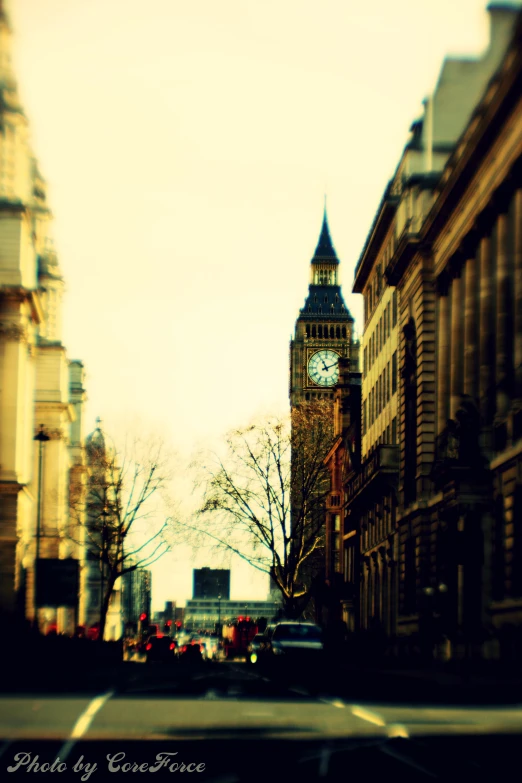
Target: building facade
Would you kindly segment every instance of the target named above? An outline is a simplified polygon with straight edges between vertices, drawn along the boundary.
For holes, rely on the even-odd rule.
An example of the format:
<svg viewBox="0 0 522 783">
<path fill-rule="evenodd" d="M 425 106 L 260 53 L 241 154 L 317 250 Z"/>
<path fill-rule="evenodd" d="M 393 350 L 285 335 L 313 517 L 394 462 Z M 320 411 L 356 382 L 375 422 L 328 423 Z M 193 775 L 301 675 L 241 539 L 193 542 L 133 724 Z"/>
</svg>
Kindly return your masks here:
<svg viewBox="0 0 522 783">
<path fill-rule="evenodd" d="M 516 369 L 521 367 L 520 339 L 520 157 L 522 149 L 520 50 L 520 15 L 515 8 L 493 3 L 490 7 L 491 43 L 482 57 L 474 60 L 447 59 L 434 92 L 425 103 L 422 117 L 412 125 L 410 138 L 381 202 L 356 269 L 353 291 L 364 296 L 363 374 L 361 409 L 361 466 L 349 461 L 343 479 L 335 477 L 335 460 L 331 460 L 332 488 L 344 490 L 344 507 L 339 531 L 343 538 L 358 536 L 358 569 L 343 572 L 345 583 L 352 577 L 357 607 L 351 627 L 387 652 L 458 657 L 464 654 L 498 655 L 504 639 L 522 627 L 522 607 L 516 574 L 522 571 L 518 532 L 521 474 L 520 392 Z"/>
<path fill-rule="evenodd" d="M 62 338 L 62 300 L 64 281 L 52 238 L 52 217 L 46 197 L 46 184 L 40 173 L 30 144 L 29 125 L 21 104 L 11 62 L 11 27 L 4 5 L 0 3 L 0 494 L 0 534 L 2 541 L 0 556 L 0 611 L 11 623 L 20 620 L 38 621 L 41 631 L 52 625 L 60 631 L 73 632 L 78 619 L 78 601 L 68 607 L 40 606 L 35 593 L 35 559 L 79 559 L 79 549 L 71 533 L 68 503 L 71 487 L 81 486 L 84 465 L 83 432 L 84 373 L 81 362 L 69 362 Z M 39 430 L 43 433 L 39 442 L 34 440 Z"/>
<path fill-rule="evenodd" d="M 354 321 L 344 301 L 339 280 L 339 260 L 332 243 L 325 209 L 320 236 L 311 264 L 308 295 L 296 321 L 294 335 L 290 345 L 290 404 L 292 409 L 301 403 L 318 399 L 333 399 L 333 390 L 339 376 L 338 362 L 340 357 L 349 358 L 354 369 L 358 361 L 358 345 L 354 333 Z"/>
<path fill-rule="evenodd" d="M 215 625 L 233 621 L 241 616 L 250 617 L 254 620 L 264 618 L 269 620 L 276 616 L 281 606 L 280 602 L 266 601 L 238 600 L 198 599 L 192 599 L 187 601 L 184 613 L 184 625 L 189 628 L 204 628 L 208 630 L 213 630 Z"/>
<path fill-rule="evenodd" d="M 226 569 L 213 569 L 207 567 L 193 570 L 193 599 L 216 599 L 220 597 L 225 600 L 228 600 L 230 596 L 230 570 Z"/>
</svg>

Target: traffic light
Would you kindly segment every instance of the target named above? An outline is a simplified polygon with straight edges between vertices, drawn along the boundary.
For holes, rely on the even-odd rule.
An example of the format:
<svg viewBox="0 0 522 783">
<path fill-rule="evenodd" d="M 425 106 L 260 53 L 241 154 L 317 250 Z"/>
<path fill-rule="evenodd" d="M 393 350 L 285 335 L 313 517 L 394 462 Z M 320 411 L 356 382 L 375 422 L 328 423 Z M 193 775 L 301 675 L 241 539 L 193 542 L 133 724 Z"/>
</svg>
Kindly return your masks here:
<svg viewBox="0 0 522 783">
<path fill-rule="evenodd" d="M 170 627 L 172 626 L 172 620 L 168 620 L 166 623 L 167 626 Z"/>
<path fill-rule="evenodd" d="M 147 614 L 146 613 L 142 613 L 140 616 L 140 621 L 144 622 L 147 618 Z"/>
</svg>

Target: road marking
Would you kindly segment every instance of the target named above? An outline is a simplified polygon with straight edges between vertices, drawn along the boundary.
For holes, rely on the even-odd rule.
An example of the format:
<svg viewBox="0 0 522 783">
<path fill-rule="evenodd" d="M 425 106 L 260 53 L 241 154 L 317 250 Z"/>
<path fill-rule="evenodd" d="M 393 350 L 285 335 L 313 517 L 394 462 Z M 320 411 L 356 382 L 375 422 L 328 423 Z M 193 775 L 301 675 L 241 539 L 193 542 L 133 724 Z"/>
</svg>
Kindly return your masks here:
<svg viewBox="0 0 522 783">
<path fill-rule="evenodd" d="M 70 737 L 62 747 L 58 755 L 61 761 L 65 760 L 74 746 L 77 740 L 81 738 L 87 731 L 95 715 L 114 694 L 115 690 L 111 690 L 92 700 L 85 711 L 80 715 L 73 728 Z"/>
<path fill-rule="evenodd" d="M 289 690 L 290 691 L 297 694 L 305 696 L 310 696 L 310 692 L 305 689 L 300 687 L 290 687 Z"/>
<path fill-rule="evenodd" d="M 12 740 L 5 740 L 0 746 L 0 758 L 10 746 L 12 744 Z"/>
<path fill-rule="evenodd" d="M 331 755 L 331 750 L 327 747 L 323 747 L 321 751 L 319 769 L 319 777 L 327 777 L 328 773 L 329 763 Z"/>
<path fill-rule="evenodd" d="M 387 727 L 387 733 L 389 738 L 409 738 L 409 733 L 406 727 L 400 724 L 393 724 Z"/>
<path fill-rule="evenodd" d="M 320 698 L 319 700 L 323 703 L 333 706 L 337 708 L 345 708 L 346 706 L 340 699 L 324 698 Z"/>
<path fill-rule="evenodd" d="M 355 705 L 350 709 L 353 715 L 373 724 L 379 726 L 384 726 L 387 724 L 382 717 L 375 713 L 371 712 L 360 706 Z"/>
</svg>

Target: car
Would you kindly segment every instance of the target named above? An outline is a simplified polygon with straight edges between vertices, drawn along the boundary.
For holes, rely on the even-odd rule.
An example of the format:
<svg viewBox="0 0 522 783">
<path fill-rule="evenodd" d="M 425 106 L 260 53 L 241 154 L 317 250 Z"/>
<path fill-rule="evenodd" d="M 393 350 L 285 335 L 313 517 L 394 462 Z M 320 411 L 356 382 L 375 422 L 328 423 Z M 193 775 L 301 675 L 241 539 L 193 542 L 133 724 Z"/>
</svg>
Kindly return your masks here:
<svg viewBox="0 0 522 783">
<path fill-rule="evenodd" d="M 267 638 L 264 634 L 260 634 L 256 634 L 250 642 L 247 649 L 247 662 L 254 664 L 259 660 L 259 656 L 263 650 L 267 642 Z"/>
<path fill-rule="evenodd" d="M 145 653 L 147 662 L 158 661 L 173 662 L 175 658 L 176 643 L 169 635 L 150 635 L 145 644 Z"/>
<path fill-rule="evenodd" d="M 194 641 L 189 641 L 189 642 L 181 646 L 178 651 L 178 656 L 181 660 L 190 662 L 191 661 L 199 661 L 203 660 L 203 652 L 202 648 L 200 644 Z"/>
<path fill-rule="evenodd" d="M 298 667 L 302 665 L 317 665 L 324 652 L 323 633 L 321 627 L 311 623 L 285 621 L 277 624 L 266 643 L 265 647 L 262 651 L 262 659 L 271 666 L 287 666 Z"/>
</svg>

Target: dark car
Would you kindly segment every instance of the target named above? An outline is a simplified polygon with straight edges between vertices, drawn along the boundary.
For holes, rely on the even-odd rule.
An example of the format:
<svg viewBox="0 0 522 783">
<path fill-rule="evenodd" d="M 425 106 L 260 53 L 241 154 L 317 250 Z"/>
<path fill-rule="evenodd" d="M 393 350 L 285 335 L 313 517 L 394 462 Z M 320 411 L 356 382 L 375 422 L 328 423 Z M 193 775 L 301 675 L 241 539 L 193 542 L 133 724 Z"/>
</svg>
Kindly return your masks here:
<svg viewBox="0 0 522 783">
<path fill-rule="evenodd" d="M 166 635 L 161 636 L 153 635 L 148 637 L 145 647 L 145 651 L 147 662 L 154 661 L 164 661 L 169 662 L 174 661 L 176 643 L 171 637 Z"/>
<path fill-rule="evenodd" d="M 256 634 L 250 642 L 247 649 L 247 661 L 253 664 L 257 663 L 260 654 L 263 650 L 266 645 L 267 638 L 265 634 L 259 633 L 261 634 Z"/>
<path fill-rule="evenodd" d="M 185 661 L 199 661 L 203 660 L 203 649 L 200 643 L 193 641 L 189 641 L 189 642 L 180 647 L 178 651 L 179 658 Z"/>
<path fill-rule="evenodd" d="M 288 622 L 281 622 L 274 629 L 261 657 L 272 666 L 287 666 L 298 667 L 302 665 L 307 666 L 317 664 L 322 656 L 324 649 L 322 630 L 319 626 L 310 623 Z"/>
</svg>

